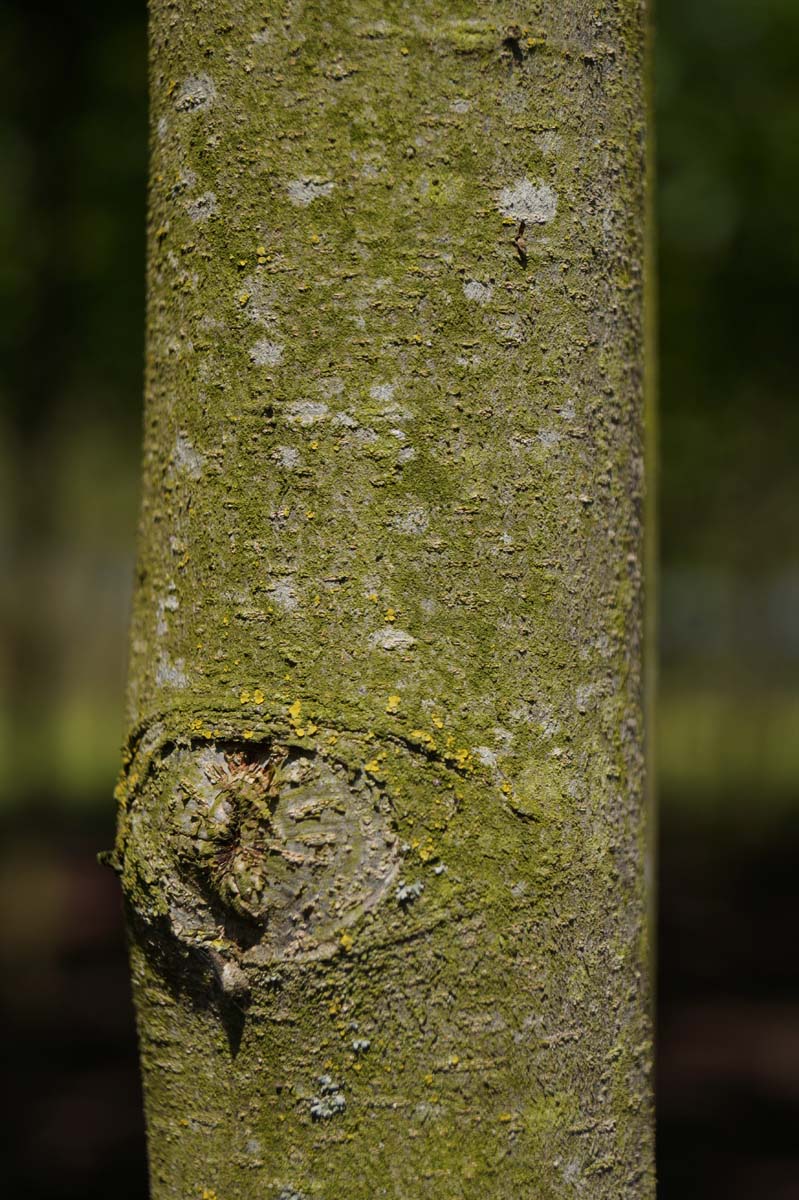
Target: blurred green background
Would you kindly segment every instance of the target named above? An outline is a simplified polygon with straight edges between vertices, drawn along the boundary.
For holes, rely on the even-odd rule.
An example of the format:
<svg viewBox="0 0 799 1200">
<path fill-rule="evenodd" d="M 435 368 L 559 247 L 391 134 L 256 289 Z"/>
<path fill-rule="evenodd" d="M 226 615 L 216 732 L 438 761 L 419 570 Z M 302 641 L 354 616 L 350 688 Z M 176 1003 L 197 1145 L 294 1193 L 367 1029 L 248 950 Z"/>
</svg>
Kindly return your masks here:
<svg viewBox="0 0 799 1200">
<path fill-rule="evenodd" d="M 799 1197 L 799 970 L 792 953 L 799 816 L 799 427 L 796 291 L 799 274 L 799 70 L 799 1 L 791 0 L 659 0 L 656 69 L 660 347 L 660 675 L 656 738 L 661 824 L 661 881 L 658 1099 L 661 1197 Z M 143 1145 L 132 1025 L 115 882 L 94 866 L 94 854 L 112 839 L 136 513 L 142 366 L 146 112 L 146 15 L 143 0 L 28 5 L 11 0 L 0 13 L 0 311 L 0 531 L 4 568 L 0 711 L 0 876 L 3 1021 L 12 1038 L 16 1114 L 10 1126 L 9 1183 L 29 1197 L 144 1197 Z"/>
</svg>

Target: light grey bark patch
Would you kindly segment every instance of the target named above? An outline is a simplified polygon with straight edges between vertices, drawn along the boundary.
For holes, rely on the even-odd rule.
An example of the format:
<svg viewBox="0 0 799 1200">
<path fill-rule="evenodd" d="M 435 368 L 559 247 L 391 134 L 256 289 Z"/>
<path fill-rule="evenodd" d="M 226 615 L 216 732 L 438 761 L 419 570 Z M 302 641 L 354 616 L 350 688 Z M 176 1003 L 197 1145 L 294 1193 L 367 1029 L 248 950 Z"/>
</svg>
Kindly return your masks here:
<svg viewBox="0 0 799 1200">
<path fill-rule="evenodd" d="M 485 304 L 490 301 L 493 295 L 493 288 L 489 285 L 476 280 L 469 280 L 464 284 L 463 289 L 464 296 L 469 300 L 481 304 Z"/>
<path fill-rule="evenodd" d="M 409 649 L 416 645 L 416 639 L 407 632 L 394 626 L 390 626 L 371 635 L 369 641 L 371 645 L 388 651 Z"/>
<path fill-rule="evenodd" d="M 485 765 L 495 769 L 498 761 L 496 752 L 490 748 L 485 746 L 477 746 L 474 751 L 475 756 Z"/>
<path fill-rule="evenodd" d="M 177 436 L 173 453 L 173 462 L 176 470 L 195 480 L 201 477 L 205 459 L 194 447 L 186 434 L 181 431 Z"/>
<path fill-rule="evenodd" d="M 280 465 L 289 470 L 295 469 L 299 463 L 300 459 L 300 454 L 295 448 L 286 446 L 278 446 L 274 452 L 273 457 Z"/>
<path fill-rule="evenodd" d="M 541 181 L 535 183 L 524 177 L 513 184 L 502 189 L 498 197 L 498 206 L 503 215 L 519 221 L 525 221 L 532 224 L 546 224 L 555 217 L 557 210 L 557 195 L 549 185 Z"/>
<path fill-rule="evenodd" d="M 327 196 L 333 191 L 335 185 L 333 181 L 310 177 L 305 177 L 288 182 L 287 190 L 291 203 L 300 206 L 307 206 L 317 199 Z"/>
<path fill-rule="evenodd" d="M 289 580 L 285 579 L 272 584 L 268 585 L 267 589 L 271 602 L 287 612 L 294 612 L 298 607 L 298 599 L 294 586 Z"/>
<path fill-rule="evenodd" d="M 395 383 L 382 383 L 373 385 L 370 389 L 370 395 L 372 399 L 382 402 L 390 402 L 393 398 L 396 388 Z"/>
<path fill-rule="evenodd" d="M 193 222 L 200 222 L 206 220 L 216 212 L 217 206 L 217 199 L 214 192 L 209 191 L 194 199 L 186 203 L 186 209 Z"/>
<path fill-rule="evenodd" d="M 322 1075 L 318 1081 L 321 1094 L 313 1098 L 310 1105 L 310 1112 L 313 1120 L 327 1120 L 346 1109 L 346 1100 L 340 1085 L 333 1080 L 330 1075 Z"/>
<path fill-rule="evenodd" d="M 206 74 L 187 78 L 175 94 L 174 104 L 177 111 L 187 112 L 206 109 L 212 104 L 216 97 L 216 89 L 212 78 Z"/>
<path fill-rule="evenodd" d="M 329 411 L 328 406 L 321 402 L 305 400 L 295 402 L 286 409 L 287 420 L 305 426 L 310 426 L 326 417 Z"/>
<path fill-rule="evenodd" d="M 184 671 L 185 663 L 181 657 L 173 661 L 166 653 L 159 654 L 156 670 L 156 684 L 160 687 L 167 686 L 182 689 L 188 685 L 188 679 Z"/>
<path fill-rule="evenodd" d="M 429 514 L 422 506 L 414 506 L 405 512 L 396 516 L 391 519 L 391 525 L 400 532 L 410 535 L 419 535 L 425 532 L 429 526 Z"/>
<path fill-rule="evenodd" d="M 262 339 L 251 347 L 249 354 L 253 364 L 260 366 L 276 366 L 281 362 L 284 352 L 284 346 L 280 343 L 266 339 Z"/>
</svg>

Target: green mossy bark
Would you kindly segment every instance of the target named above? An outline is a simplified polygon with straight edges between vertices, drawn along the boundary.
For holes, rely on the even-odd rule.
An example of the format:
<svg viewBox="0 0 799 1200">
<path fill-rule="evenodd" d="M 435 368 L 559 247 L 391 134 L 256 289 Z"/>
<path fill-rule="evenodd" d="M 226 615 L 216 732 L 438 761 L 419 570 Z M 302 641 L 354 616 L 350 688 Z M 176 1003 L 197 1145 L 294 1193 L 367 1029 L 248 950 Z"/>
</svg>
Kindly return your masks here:
<svg viewBox="0 0 799 1200">
<path fill-rule="evenodd" d="M 478 6 L 459 2 L 152 0 L 152 145 L 147 392 L 143 499 L 130 676 L 130 742 L 121 783 L 117 860 L 128 903 L 154 1199 L 283 1200 L 652 1197 L 642 705 L 644 14 L 640 0 L 498 0 Z"/>
</svg>

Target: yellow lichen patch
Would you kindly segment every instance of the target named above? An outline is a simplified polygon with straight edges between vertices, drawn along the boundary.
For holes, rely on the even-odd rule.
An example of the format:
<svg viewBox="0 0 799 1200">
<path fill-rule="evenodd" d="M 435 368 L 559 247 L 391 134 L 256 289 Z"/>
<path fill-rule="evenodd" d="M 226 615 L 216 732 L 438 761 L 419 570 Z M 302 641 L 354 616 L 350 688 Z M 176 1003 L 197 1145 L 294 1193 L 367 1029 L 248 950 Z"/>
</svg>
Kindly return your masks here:
<svg viewBox="0 0 799 1200">
<path fill-rule="evenodd" d="M 506 1112 L 499 1114 L 498 1121 L 505 1123 L 512 1121 L 513 1117 L 511 1113 Z"/>
<path fill-rule="evenodd" d="M 250 294 L 246 292 L 241 292 L 238 297 L 238 302 L 242 307 L 246 305 L 250 298 Z"/>
<path fill-rule="evenodd" d="M 246 730 L 242 732 L 245 739 L 252 739 L 253 735 L 253 730 Z"/>
<path fill-rule="evenodd" d="M 392 693 L 387 699 L 385 707 L 386 712 L 390 714 L 394 714 L 398 712 L 401 701 L 401 696 Z"/>
<path fill-rule="evenodd" d="M 298 723 L 300 719 L 302 710 L 302 701 L 297 698 L 289 707 L 288 713 L 289 717 L 294 724 Z"/>
<path fill-rule="evenodd" d="M 249 690 L 243 689 L 240 695 L 240 703 L 245 704 L 250 701 L 251 697 Z"/>
<path fill-rule="evenodd" d="M 387 623 L 392 623 L 396 621 L 396 612 L 393 608 L 389 607 L 386 612 L 384 618 Z"/>
<path fill-rule="evenodd" d="M 353 937 L 348 931 L 344 931 L 341 935 L 340 940 L 340 944 L 345 953 L 349 953 L 353 947 L 354 941 Z"/>
<path fill-rule="evenodd" d="M 419 741 L 424 746 L 431 750 L 435 750 L 436 746 L 435 738 L 427 731 L 419 729 L 411 730 L 411 736 Z"/>
<path fill-rule="evenodd" d="M 379 600 L 378 593 L 373 591 L 367 595 L 367 600 L 375 603 Z"/>
<path fill-rule="evenodd" d="M 443 718 L 436 714 L 431 714 L 431 720 L 432 724 L 438 729 L 443 728 L 444 723 Z"/>
<path fill-rule="evenodd" d="M 260 688 L 256 688 L 252 695 L 252 699 L 255 704 L 260 706 L 264 703 L 265 697 L 264 692 Z"/>
</svg>

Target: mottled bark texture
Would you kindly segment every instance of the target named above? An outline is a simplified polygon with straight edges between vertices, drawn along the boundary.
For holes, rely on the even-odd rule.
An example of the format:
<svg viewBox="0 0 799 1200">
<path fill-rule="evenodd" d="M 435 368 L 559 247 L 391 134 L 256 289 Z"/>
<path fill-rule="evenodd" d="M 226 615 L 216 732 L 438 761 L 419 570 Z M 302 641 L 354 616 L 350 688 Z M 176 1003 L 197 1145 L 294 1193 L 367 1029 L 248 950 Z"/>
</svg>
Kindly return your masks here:
<svg viewBox="0 0 799 1200">
<path fill-rule="evenodd" d="M 235 1200 L 508 1200 L 652 1196 L 641 663 L 642 647 L 644 16 L 640 0 L 493 0 L 487 3 L 378 0 L 152 0 L 152 150 L 147 391 L 143 497 L 130 678 L 130 740 L 121 782 L 117 864 L 127 896 L 154 1198 Z"/>
</svg>

